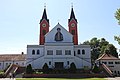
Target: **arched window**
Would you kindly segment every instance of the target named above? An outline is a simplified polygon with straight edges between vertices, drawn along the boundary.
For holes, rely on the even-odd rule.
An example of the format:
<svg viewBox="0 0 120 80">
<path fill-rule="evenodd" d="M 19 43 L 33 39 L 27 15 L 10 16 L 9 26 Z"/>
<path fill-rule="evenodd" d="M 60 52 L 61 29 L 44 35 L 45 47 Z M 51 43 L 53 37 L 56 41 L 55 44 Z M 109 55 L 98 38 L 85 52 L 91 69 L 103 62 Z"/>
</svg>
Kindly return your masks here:
<svg viewBox="0 0 120 80">
<path fill-rule="evenodd" d="M 40 53 L 39 49 L 38 51 L 37 49 L 37 55 L 41 54 Z"/>
<path fill-rule="evenodd" d="M 83 56 L 85 54 L 85 50 L 83 48 L 82 52 Z"/>
<path fill-rule="evenodd" d="M 77 53 L 80 54 L 80 50 L 78 50 Z"/>
<path fill-rule="evenodd" d="M 32 55 L 35 55 L 35 50 L 32 50 Z"/>
</svg>

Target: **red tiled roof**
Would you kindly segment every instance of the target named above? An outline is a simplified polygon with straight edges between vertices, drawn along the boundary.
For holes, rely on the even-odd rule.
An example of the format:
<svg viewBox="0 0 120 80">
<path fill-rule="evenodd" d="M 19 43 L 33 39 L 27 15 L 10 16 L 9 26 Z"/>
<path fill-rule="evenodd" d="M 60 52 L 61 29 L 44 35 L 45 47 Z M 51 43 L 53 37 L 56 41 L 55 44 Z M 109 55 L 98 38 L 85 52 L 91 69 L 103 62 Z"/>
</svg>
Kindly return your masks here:
<svg viewBox="0 0 120 80">
<path fill-rule="evenodd" d="M 0 55 L 0 61 L 22 61 L 26 59 L 26 55 L 24 54 L 3 54 L 5 55 Z"/>
<path fill-rule="evenodd" d="M 118 60 L 120 59 L 113 56 L 110 54 L 106 54 L 105 52 L 102 56 L 97 59 L 98 60 Z"/>
</svg>

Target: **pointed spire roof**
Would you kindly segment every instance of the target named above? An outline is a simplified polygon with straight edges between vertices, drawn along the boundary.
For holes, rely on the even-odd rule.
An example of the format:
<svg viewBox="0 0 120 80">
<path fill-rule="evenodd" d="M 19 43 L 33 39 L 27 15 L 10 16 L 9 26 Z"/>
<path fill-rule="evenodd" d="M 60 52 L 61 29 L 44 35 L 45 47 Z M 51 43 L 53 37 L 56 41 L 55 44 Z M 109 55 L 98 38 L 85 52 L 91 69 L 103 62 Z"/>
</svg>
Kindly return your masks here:
<svg viewBox="0 0 120 80">
<path fill-rule="evenodd" d="M 72 5 L 70 17 L 69 22 L 73 19 L 75 19 L 76 23 L 77 22 L 77 18 L 76 20 L 73 8 L 73 5 Z"/>
<path fill-rule="evenodd" d="M 46 4 L 44 7 L 43 15 L 42 16 L 42 20 L 41 18 L 40 22 L 44 19 L 48 21 L 49 23 L 49 19 L 47 19 L 46 7 Z"/>
<path fill-rule="evenodd" d="M 73 18 L 75 19 L 74 10 L 73 12 L 73 8 L 72 6 L 71 12 L 70 19 Z"/>
<path fill-rule="evenodd" d="M 44 10 L 43 14 L 42 19 L 46 19 L 47 20 L 46 8 L 44 8 Z"/>
</svg>

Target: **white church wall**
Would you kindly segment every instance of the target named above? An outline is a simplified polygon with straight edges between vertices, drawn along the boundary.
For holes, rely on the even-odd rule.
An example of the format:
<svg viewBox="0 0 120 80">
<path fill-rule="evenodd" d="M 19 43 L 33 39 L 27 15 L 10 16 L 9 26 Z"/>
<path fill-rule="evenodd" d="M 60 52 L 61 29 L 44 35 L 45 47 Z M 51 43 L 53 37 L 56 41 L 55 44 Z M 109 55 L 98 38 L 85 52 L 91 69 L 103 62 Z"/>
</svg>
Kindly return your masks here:
<svg viewBox="0 0 120 80">
<path fill-rule="evenodd" d="M 55 35 L 57 32 L 57 28 L 60 28 L 61 29 L 60 33 L 61 32 L 63 36 L 63 41 L 57 41 L 58 43 L 65 42 L 73 42 L 73 36 L 66 30 L 59 24 L 57 24 L 52 30 L 45 35 L 45 42 L 47 43 L 51 42 L 50 43 L 56 42 L 55 39 Z"/>
<path fill-rule="evenodd" d="M 43 66 L 46 60 L 45 61 L 44 57 L 40 57 L 42 58 L 39 58 L 35 60 L 30 63 L 31 64 L 33 69 L 42 69 Z"/>
<path fill-rule="evenodd" d="M 34 45 L 28 45 L 27 48 L 28 46 L 27 51 L 27 58 L 36 58 L 40 56 L 44 55 L 44 46 Z M 32 51 L 35 50 L 35 54 L 32 54 Z M 37 54 L 37 50 L 39 50 L 39 54 Z"/>
<path fill-rule="evenodd" d="M 89 45 L 78 45 L 80 46 L 75 46 L 75 55 L 80 57 L 83 58 L 91 58 L 91 52 L 90 51 L 91 49 Z M 86 51 L 85 52 L 85 54 L 83 54 L 82 50 Z M 80 50 L 80 54 L 78 54 L 78 50 Z"/>
<path fill-rule="evenodd" d="M 65 46 L 45 46 L 45 56 L 48 57 L 52 56 L 57 57 L 71 57 L 72 56 L 73 57 L 74 56 L 73 52 L 74 54 L 73 46 L 67 46 L 63 45 Z M 56 55 L 56 50 L 62 50 L 62 55 Z M 71 51 L 71 55 L 65 55 L 65 50 L 70 50 Z M 47 51 L 49 50 L 53 50 L 53 55 L 47 55 Z"/>
<path fill-rule="evenodd" d="M 91 49 L 89 45 L 76 45 L 74 51 L 75 49 L 75 62 L 77 66 L 77 68 L 91 68 L 91 55 L 90 51 Z M 85 53 L 83 55 L 83 51 L 82 51 L 83 49 Z M 80 50 L 80 53 L 77 51 Z M 78 61 L 79 61 L 79 62 L 78 63 Z"/>
</svg>

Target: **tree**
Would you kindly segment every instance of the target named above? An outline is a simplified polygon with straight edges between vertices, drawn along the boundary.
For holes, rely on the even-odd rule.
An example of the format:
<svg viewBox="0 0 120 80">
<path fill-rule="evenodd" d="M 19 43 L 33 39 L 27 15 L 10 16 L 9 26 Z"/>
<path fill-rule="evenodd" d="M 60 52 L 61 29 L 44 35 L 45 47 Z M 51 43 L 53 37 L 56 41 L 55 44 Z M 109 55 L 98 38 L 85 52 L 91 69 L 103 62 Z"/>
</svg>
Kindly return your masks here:
<svg viewBox="0 0 120 80">
<path fill-rule="evenodd" d="M 119 26 L 120 24 L 120 8 L 118 9 L 117 10 L 115 14 L 115 17 L 118 21 Z"/>
<path fill-rule="evenodd" d="M 107 42 L 105 38 L 101 38 L 100 42 L 100 46 L 102 49 L 103 46 L 107 46 L 109 44 L 108 40 Z"/>
<path fill-rule="evenodd" d="M 28 66 L 27 64 L 26 71 L 27 74 L 32 74 L 33 72 L 33 70 L 31 64 L 29 64 Z"/>
<path fill-rule="evenodd" d="M 91 55 L 92 63 L 97 59 L 100 53 L 100 45 L 99 47 L 100 43 L 100 40 L 95 37 L 91 39 L 91 40 L 83 42 L 83 44 L 88 45 L 92 46 L 91 47 Z"/>
<path fill-rule="evenodd" d="M 107 45 L 105 50 L 108 50 L 108 53 L 112 55 L 113 55 L 113 56 L 118 58 L 118 54 L 116 49 L 114 45 L 113 44 L 109 44 Z"/>
<path fill-rule="evenodd" d="M 76 71 L 76 67 L 74 63 L 72 63 L 71 62 L 70 67 L 69 69 L 71 73 L 75 73 Z"/>
<path fill-rule="evenodd" d="M 119 26 L 120 24 L 120 8 L 118 9 L 117 10 L 115 14 L 115 17 L 118 21 Z M 114 36 L 114 38 L 117 42 L 118 41 L 119 46 L 120 44 L 120 36 Z"/>
<path fill-rule="evenodd" d="M 91 47 L 91 55 L 92 63 L 94 63 L 94 61 L 104 53 L 106 49 L 109 50 L 110 54 L 116 57 L 118 57 L 118 54 L 114 45 L 110 44 L 109 43 L 105 38 L 103 38 L 99 39 L 95 37 L 90 40 L 83 42 L 83 44 L 90 45 Z"/>
<path fill-rule="evenodd" d="M 117 42 L 118 41 L 119 46 L 120 44 L 120 36 L 114 36 L 114 38 Z"/>
<path fill-rule="evenodd" d="M 44 73 L 48 73 L 49 68 L 46 62 L 43 67 L 43 71 Z"/>
<path fill-rule="evenodd" d="M 92 72 L 97 73 L 101 72 L 100 71 L 100 70 L 96 63 L 95 63 L 92 69 Z"/>
</svg>

